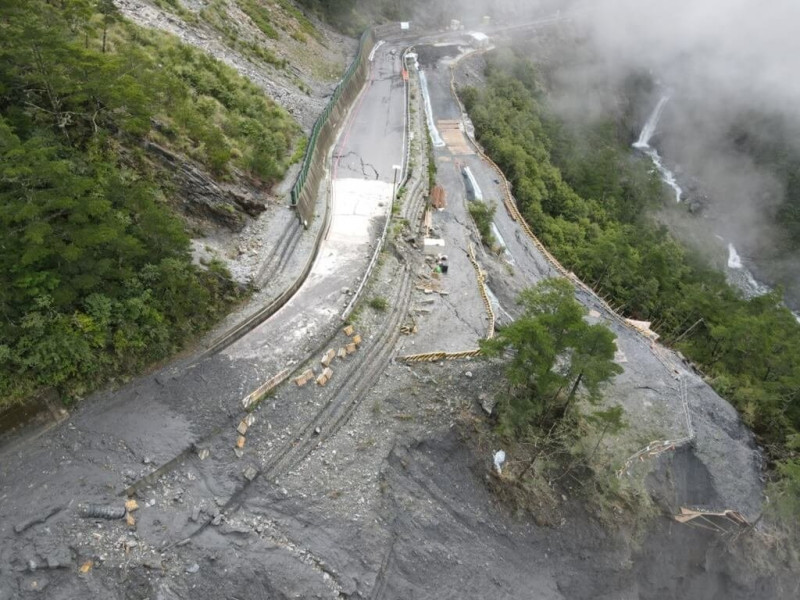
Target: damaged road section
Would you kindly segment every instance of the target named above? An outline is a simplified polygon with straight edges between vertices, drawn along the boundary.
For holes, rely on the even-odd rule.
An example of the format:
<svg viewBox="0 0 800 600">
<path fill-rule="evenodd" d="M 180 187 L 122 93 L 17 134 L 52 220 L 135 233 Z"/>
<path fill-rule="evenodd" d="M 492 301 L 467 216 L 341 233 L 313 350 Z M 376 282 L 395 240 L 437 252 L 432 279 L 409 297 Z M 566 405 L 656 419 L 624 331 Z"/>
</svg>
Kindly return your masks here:
<svg viewBox="0 0 800 600">
<path fill-rule="evenodd" d="M 236 427 L 243 419 L 241 400 L 283 369 L 292 370 L 316 354 L 321 345 L 341 328 L 340 316 L 372 256 L 375 242 L 389 217 L 394 172 L 391 165 L 403 163 L 405 104 L 404 88 L 397 51 L 387 43 L 376 54 L 372 68 L 385 77 L 363 91 L 361 103 L 353 109 L 333 155 L 353 153 L 375 166 L 379 180 L 332 165 L 331 225 L 308 279 L 296 295 L 274 316 L 219 353 L 197 360 L 184 360 L 116 389 L 109 389 L 85 400 L 66 422 L 39 437 L 36 444 L 0 448 L 0 600 L 63 593 L 70 597 L 202 597 L 188 591 L 204 572 L 214 573 L 207 588 L 211 598 L 220 580 L 232 581 L 231 577 L 208 567 L 227 553 L 236 556 L 248 534 L 232 529 L 236 524 L 221 510 L 235 489 L 249 478 L 258 481 L 245 467 L 251 463 L 258 473 L 260 465 L 248 452 L 256 450 L 255 432 L 247 432 L 248 446 L 238 447 Z M 276 558 L 270 574 L 230 590 L 240 598 L 273 597 L 299 589 L 291 568 L 281 569 L 280 564 L 304 559 L 266 541 L 263 552 Z M 181 533 L 190 516 L 212 522 L 203 538 L 225 540 L 200 556 Z M 268 397 L 259 407 L 259 424 L 280 440 L 282 433 Z M 121 491 L 134 488 L 141 509 L 135 517 L 121 509 Z M 53 547 L 62 558 L 50 562 L 68 566 L 42 576 L 39 567 L 51 553 Z M 332 589 L 318 573 L 320 585 L 312 595 L 329 595 Z M 79 507 L 88 505 L 110 508 L 90 511 L 90 518 L 83 518 Z"/>
</svg>

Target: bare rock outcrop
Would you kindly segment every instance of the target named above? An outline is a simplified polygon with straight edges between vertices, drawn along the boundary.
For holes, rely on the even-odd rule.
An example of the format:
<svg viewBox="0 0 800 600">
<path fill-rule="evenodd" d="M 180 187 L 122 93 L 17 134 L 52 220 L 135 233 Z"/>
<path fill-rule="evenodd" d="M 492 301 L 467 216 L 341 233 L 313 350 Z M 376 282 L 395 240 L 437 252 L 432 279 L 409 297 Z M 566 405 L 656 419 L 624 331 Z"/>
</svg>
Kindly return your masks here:
<svg viewBox="0 0 800 600">
<path fill-rule="evenodd" d="M 177 192 L 176 197 L 180 199 L 180 209 L 188 216 L 210 221 L 235 232 L 241 231 L 245 225 L 247 216 L 256 217 L 266 209 L 266 196 L 257 194 L 239 185 L 218 182 L 197 165 L 152 142 L 148 142 L 145 147 L 152 156 L 170 173 Z"/>
</svg>

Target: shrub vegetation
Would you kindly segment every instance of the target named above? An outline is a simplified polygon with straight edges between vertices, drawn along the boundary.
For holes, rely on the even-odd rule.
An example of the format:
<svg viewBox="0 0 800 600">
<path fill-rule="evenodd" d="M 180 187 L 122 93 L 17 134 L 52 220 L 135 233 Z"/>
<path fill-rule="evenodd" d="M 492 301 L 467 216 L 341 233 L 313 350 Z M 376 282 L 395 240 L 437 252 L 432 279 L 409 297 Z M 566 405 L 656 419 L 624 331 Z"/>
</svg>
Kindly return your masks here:
<svg viewBox="0 0 800 600">
<path fill-rule="evenodd" d="M 214 322 L 240 294 L 219 262 L 201 270 L 191 263 L 188 237 L 180 220 L 169 210 L 166 194 L 141 148 L 144 140 L 153 140 L 192 157 L 223 178 L 235 167 L 266 183 L 282 176 L 299 130 L 285 112 L 227 67 L 163 34 L 142 30 L 123 20 L 112 2 L 84 0 L 30 1 L 0 0 L 0 202 L 0 406 L 23 401 L 39 388 L 54 387 L 66 397 L 79 396 L 108 377 L 137 370 L 172 353 L 188 339 Z"/>
</svg>

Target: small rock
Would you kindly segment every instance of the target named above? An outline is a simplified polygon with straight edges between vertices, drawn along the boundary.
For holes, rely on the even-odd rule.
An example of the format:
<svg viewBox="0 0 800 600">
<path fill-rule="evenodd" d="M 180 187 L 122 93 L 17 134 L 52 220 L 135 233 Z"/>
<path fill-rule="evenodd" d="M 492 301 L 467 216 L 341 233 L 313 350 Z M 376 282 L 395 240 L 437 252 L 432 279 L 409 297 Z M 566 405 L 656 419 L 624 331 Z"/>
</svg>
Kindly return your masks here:
<svg viewBox="0 0 800 600">
<path fill-rule="evenodd" d="M 190 574 L 198 573 L 200 569 L 199 564 L 195 563 L 190 566 L 186 568 L 186 572 Z"/>
<path fill-rule="evenodd" d="M 468 371 L 464 373 L 467 378 L 472 378 L 473 376 L 472 372 L 471 371 Z"/>
<path fill-rule="evenodd" d="M 193 522 L 197 522 L 199 519 L 201 510 L 200 507 L 195 507 L 192 513 L 190 518 Z"/>
<path fill-rule="evenodd" d="M 222 522 L 223 516 L 221 513 L 218 513 L 213 519 L 211 523 L 212 526 L 218 526 Z"/>
<path fill-rule="evenodd" d="M 479 404 L 486 414 L 491 416 L 493 414 L 497 401 L 485 393 L 479 394 L 478 400 Z"/>
<path fill-rule="evenodd" d="M 253 481 L 258 474 L 258 470 L 254 466 L 249 465 L 245 469 L 243 473 L 244 477 L 249 481 Z"/>
<path fill-rule="evenodd" d="M 29 590 L 34 591 L 41 591 L 45 589 L 49 584 L 49 579 L 45 577 L 38 577 L 31 581 L 28 585 Z"/>
<path fill-rule="evenodd" d="M 147 456 L 143 457 L 143 464 L 148 465 L 152 463 L 153 462 L 151 457 Z"/>
<path fill-rule="evenodd" d="M 47 567 L 50 569 L 67 568 L 71 566 L 72 562 L 70 550 L 65 547 L 61 547 L 54 550 L 46 556 Z"/>
<path fill-rule="evenodd" d="M 238 448 L 234 448 L 234 453 L 237 458 L 242 458 L 244 454 L 244 452 L 242 449 Z"/>
</svg>

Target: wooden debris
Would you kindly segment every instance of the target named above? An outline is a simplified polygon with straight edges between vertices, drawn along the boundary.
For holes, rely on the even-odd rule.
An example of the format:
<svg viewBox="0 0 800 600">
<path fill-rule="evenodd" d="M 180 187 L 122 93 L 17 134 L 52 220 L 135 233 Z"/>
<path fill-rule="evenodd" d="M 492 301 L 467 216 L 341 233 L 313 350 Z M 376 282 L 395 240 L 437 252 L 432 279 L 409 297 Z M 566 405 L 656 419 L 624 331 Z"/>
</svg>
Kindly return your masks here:
<svg viewBox="0 0 800 600">
<path fill-rule="evenodd" d="M 333 372 L 330 368 L 326 367 L 321 374 L 317 377 L 316 381 L 317 385 L 323 386 L 329 381 L 333 374 Z"/>
<path fill-rule="evenodd" d="M 309 368 L 296 378 L 295 377 L 295 382 L 298 387 L 302 387 L 308 383 L 308 382 L 314 378 L 314 374 L 313 370 Z"/>
<path fill-rule="evenodd" d="M 431 205 L 435 208 L 439 210 L 446 208 L 446 196 L 444 188 L 440 185 L 436 184 L 433 188 L 430 195 Z"/>
<path fill-rule="evenodd" d="M 327 368 L 335 357 L 336 355 L 335 350 L 329 349 L 323 356 L 320 362 L 323 366 Z"/>
</svg>

